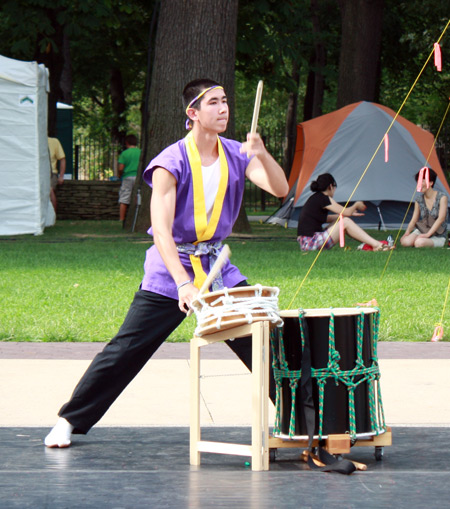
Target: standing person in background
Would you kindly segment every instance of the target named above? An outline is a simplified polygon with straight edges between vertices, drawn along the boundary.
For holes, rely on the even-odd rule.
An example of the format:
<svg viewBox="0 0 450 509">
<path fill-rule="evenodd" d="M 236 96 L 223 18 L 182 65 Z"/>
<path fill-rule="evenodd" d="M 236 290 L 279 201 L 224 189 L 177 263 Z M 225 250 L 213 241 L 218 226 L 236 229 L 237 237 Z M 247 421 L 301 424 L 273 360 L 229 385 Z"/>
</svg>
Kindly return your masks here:
<svg viewBox="0 0 450 509">
<path fill-rule="evenodd" d="M 119 191 L 119 205 L 120 221 L 124 222 L 131 199 L 133 187 L 135 182 L 141 154 L 141 150 L 137 146 L 137 138 L 133 135 L 126 135 L 125 142 L 126 149 L 119 156 L 118 176 L 123 180 Z"/>
<path fill-rule="evenodd" d="M 64 151 L 60 142 L 57 138 L 52 137 L 48 137 L 48 143 L 51 168 L 51 182 L 50 197 L 53 207 L 56 213 L 57 205 L 56 192 L 55 192 L 57 185 L 62 185 L 64 181 L 64 176 L 66 168 L 66 159 Z M 58 171 L 58 164 L 59 166 L 59 174 Z"/>
</svg>

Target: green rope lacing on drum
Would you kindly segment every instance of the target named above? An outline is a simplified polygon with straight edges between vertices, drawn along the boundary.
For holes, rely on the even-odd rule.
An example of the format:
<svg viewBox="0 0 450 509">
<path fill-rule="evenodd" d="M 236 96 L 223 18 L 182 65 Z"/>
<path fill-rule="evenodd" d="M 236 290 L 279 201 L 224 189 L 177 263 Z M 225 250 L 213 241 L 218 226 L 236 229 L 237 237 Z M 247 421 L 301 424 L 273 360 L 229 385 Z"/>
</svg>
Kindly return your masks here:
<svg viewBox="0 0 450 509">
<path fill-rule="evenodd" d="M 368 393 L 369 397 L 369 407 L 371 427 L 376 433 L 378 435 L 381 430 L 378 425 L 377 415 L 376 410 L 377 406 L 375 394 L 375 389 L 376 385 L 379 386 L 379 376 L 377 377 L 372 375 L 369 380 L 373 382 L 368 385 L 369 389 Z M 376 313 L 373 320 L 373 325 L 372 329 L 373 333 L 373 347 L 371 357 L 371 361 L 372 365 L 378 368 L 377 351 L 378 338 L 379 328 L 379 313 Z M 382 426 L 384 427 L 384 420 Z"/>
<path fill-rule="evenodd" d="M 289 429 L 289 437 L 293 437 L 295 434 L 295 425 L 296 421 L 295 416 L 295 407 L 297 388 L 298 383 L 299 379 L 291 378 L 289 384 L 291 391 L 292 396 L 291 401 L 291 411 L 290 416 L 291 414 Z"/>
<path fill-rule="evenodd" d="M 363 354 L 364 326 L 365 315 L 363 311 L 357 316 L 357 356 L 354 369 L 343 371 L 339 367 L 340 356 L 335 347 L 335 316 L 331 312 L 329 323 L 329 351 L 327 367 L 323 369 L 317 369 L 311 368 L 311 377 L 316 379 L 319 394 L 318 415 L 319 419 L 318 428 L 318 439 L 323 438 L 325 384 L 329 378 L 334 379 L 335 385 L 344 384 L 348 389 L 349 434 L 352 438 L 356 437 L 355 389 L 362 383 L 368 382 L 369 413 L 372 432 L 377 435 L 386 430 L 381 396 L 379 367 L 377 359 L 377 347 L 379 331 L 379 309 L 374 314 L 372 327 L 373 345 L 369 368 L 364 365 Z M 276 414 L 274 430 L 274 434 L 279 434 L 281 426 L 281 402 L 282 380 L 288 379 L 292 395 L 291 411 L 289 429 L 289 438 L 293 438 L 295 434 L 296 411 L 295 406 L 297 387 L 301 376 L 301 370 L 290 371 L 286 362 L 283 337 L 281 329 L 276 332 L 278 341 L 273 333 L 271 339 L 273 358 L 273 368 L 276 385 Z M 302 321 L 304 311 L 299 309 L 299 318 L 302 349 L 303 354 L 305 343 L 305 336 Z"/>
<path fill-rule="evenodd" d="M 281 328 L 276 328 L 271 330 L 270 337 L 270 341 L 272 353 L 272 366 L 276 387 L 275 419 L 273 434 L 279 434 L 281 431 L 281 402 L 282 380 L 285 378 L 289 378 L 294 375 L 295 372 L 289 371 L 284 348 L 283 333 Z"/>
<path fill-rule="evenodd" d="M 379 424 L 376 428 L 376 433 L 377 435 L 386 430 L 386 426 L 381 394 L 380 375 L 378 371 L 378 376 L 376 379 L 376 385 L 378 404 L 378 413 L 375 418 L 376 423 Z M 372 363 L 378 367 L 378 355 L 377 350 L 379 333 L 380 315 L 378 311 L 374 317 L 373 326 L 373 352 Z"/>
</svg>

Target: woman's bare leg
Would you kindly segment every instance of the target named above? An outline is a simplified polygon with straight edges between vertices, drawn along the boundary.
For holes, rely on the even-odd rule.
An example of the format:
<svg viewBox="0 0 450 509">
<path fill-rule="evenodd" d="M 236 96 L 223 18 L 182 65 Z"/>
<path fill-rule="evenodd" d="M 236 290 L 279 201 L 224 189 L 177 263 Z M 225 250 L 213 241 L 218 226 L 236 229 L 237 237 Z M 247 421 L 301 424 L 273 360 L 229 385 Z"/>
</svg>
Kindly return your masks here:
<svg viewBox="0 0 450 509">
<path fill-rule="evenodd" d="M 375 239 L 368 234 L 351 219 L 347 217 L 343 217 L 344 225 L 344 231 L 351 237 L 356 240 L 367 244 L 373 247 L 373 249 L 378 249 L 382 246 L 381 242 Z M 338 220 L 333 226 L 328 228 L 331 233 L 330 235 L 336 244 L 339 240 L 339 227 Z"/>
<path fill-rule="evenodd" d="M 429 247 L 434 247 L 434 245 L 433 241 L 429 238 L 423 237 L 417 237 L 416 240 L 415 238 L 414 247 L 418 248 Z"/>
<path fill-rule="evenodd" d="M 416 240 L 418 236 L 415 234 L 409 234 L 409 235 L 401 237 L 400 242 L 403 247 L 414 247 L 415 243 Z"/>
</svg>

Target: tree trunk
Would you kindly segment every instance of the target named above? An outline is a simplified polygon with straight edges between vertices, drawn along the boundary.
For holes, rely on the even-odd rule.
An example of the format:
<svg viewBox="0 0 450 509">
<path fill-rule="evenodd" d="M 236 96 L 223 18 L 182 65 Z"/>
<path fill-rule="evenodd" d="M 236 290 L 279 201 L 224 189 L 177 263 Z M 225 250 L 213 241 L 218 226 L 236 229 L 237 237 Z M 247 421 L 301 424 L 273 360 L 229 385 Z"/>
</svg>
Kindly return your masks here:
<svg viewBox="0 0 450 509">
<path fill-rule="evenodd" d="M 288 99 L 288 105 L 286 117 L 285 134 L 286 144 L 283 155 L 283 168 L 287 176 L 289 176 L 291 169 L 295 151 L 297 127 L 298 90 L 300 79 L 299 67 L 297 62 L 293 62 L 292 77 L 295 82 L 297 87 L 295 91 L 290 93 Z"/>
<path fill-rule="evenodd" d="M 315 53 L 313 52 L 310 57 L 309 62 L 309 67 L 310 69 L 308 73 L 306 85 L 306 89 L 303 107 L 303 121 L 309 120 L 313 118 L 314 96 L 315 77 L 315 73 L 313 69 L 315 60 Z"/>
<path fill-rule="evenodd" d="M 142 155 L 141 173 L 151 159 L 167 146 L 186 135 L 185 124 L 186 117 L 182 107 L 181 94 L 185 84 L 194 79 L 202 77 L 213 79 L 223 84 L 227 94 L 232 119 L 234 110 L 234 74 L 238 0 L 162 0 L 160 10 L 156 39 L 148 113 L 149 117 L 146 150 Z M 137 216 L 135 231 L 146 232 L 150 225 L 149 203 L 150 199 L 150 190 L 146 183 L 141 183 L 139 174 L 135 188 L 140 185 L 142 200 Z M 125 226 L 129 228 L 133 223 L 136 205 L 132 202 Z M 230 120 L 226 136 L 234 137 L 234 122 Z"/>
<path fill-rule="evenodd" d="M 316 117 L 322 115 L 322 108 L 325 86 L 324 70 L 326 63 L 326 52 L 320 25 L 320 4 L 319 0 L 311 0 L 310 6 L 312 27 L 314 42 L 314 50 L 311 55 L 309 63 L 310 69 L 307 80 L 307 88 L 305 96 L 303 115 L 303 122 Z"/>
<path fill-rule="evenodd" d="M 251 233 L 252 229 L 246 213 L 244 205 L 244 200 L 241 206 L 239 214 L 233 227 L 233 233 Z"/>
<path fill-rule="evenodd" d="M 126 102 L 121 71 L 117 66 L 110 68 L 110 86 L 111 102 L 113 114 L 112 120 L 111 133 L 113 140 L 123 146 L 126 134 L 123 129 L 124 117 L 124 113 L 126 109 Z"/>
<path fill-rule="evenodd" d="M 42 36 L 38 36 L 34 58 L 39 63 L 43 63 L 49 71 L 49 77 L 50 91 L 48 97 L 48 124 L 47 128 L 49 136 L 56 136 L 56 103 L 63 100 L 63 94 L 60 83 L 64 65 L 63 40 L 63 27 L 58 23 L 57 18 L 59 9 L 47 9 L 46 12 L 49 20 L 54 31 L 52 38 L 53 43 L 48 43 L 45 49 L 41 51 L 41 46 Z"/>
<path fill-rule="evenodd" d="M 319 12 L 319 0 L 311 0 L 311 4 L 312 22 L 314 38 L 315 59 L 314 64 L 314 92 L 312 108 L 312 118 L 322 115 L 322 105 L 323 101 L 325 84 L 324 73 L 323 73 L 326 63 L 326 55 L 325 46 L 323 42 L 318 12 Z"/>
<path fill-rule="evenodd" d="M 376 101 L 377 81 L 381 48 L 382 22 L 383 16 L 384 0 L 338 0 L 341 12 L 342 32 L 338 87 L 337 108 L 359 101 Z"/>
<path fill-rule="evenodd" d="M 62 49 L 64 61 L 60 82 L 60 86 L 62 94 L 62 102 L 72 105 L 73 78 L 71 58 L 70 51 L 70 42 L 68 36 L 65 34 L 63 34 L 63 49 Z"/>
</svg>

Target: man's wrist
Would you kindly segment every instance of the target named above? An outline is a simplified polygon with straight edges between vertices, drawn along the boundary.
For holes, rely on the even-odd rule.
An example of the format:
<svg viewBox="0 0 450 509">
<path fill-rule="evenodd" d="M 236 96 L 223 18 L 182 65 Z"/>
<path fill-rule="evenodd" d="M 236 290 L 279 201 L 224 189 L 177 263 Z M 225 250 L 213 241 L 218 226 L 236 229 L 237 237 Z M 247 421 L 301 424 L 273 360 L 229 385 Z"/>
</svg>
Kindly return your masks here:
<svg viewBox="0 0 450 509">
<path fill-rule="evenodd" d="M 177 292 L 184 286 L 186 286 L 188 284 L 193 284 L 192 280 L 188 279 L 190 280 L 187 280 L 177 285 Z"/>
</svg>

